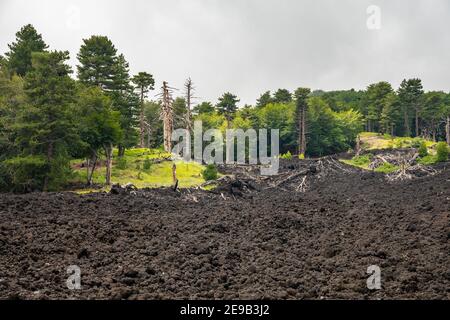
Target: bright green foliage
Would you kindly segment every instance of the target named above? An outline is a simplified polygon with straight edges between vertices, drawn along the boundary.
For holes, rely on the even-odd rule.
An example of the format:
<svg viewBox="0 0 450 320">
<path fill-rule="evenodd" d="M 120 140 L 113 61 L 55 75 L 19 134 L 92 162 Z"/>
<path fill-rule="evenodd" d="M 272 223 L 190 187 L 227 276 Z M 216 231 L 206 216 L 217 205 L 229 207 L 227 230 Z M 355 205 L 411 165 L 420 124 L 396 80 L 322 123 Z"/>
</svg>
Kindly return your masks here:
<svg viewBox="0 0 450 320">
<path fill-rule="evenodd" d="M 388 174 L 399 170 L 400 168 L 400 167 L 390 163 L 386 162 L 377 167 L 374 171 L 377 172 Z"/>
<path fill-rule="evenodd" d="M 37 33 L 36 29 L 30 24 L 25 25 L 27 26 L 22 27 L 20 31 L 16 33 L 16 41 L 8 45 L 10 51 L 5 54 L 8 59 L 8 66 L 11 73 L 16 73 L 17 75 L 24 76 L 31 70 L 32 66 L 32 52 L 41 52 L 45 51 L 48 47 L 43 40 L 41 35 Z"/>
<path fill-rule="evenodd" d="M 290 160 L 292 159 L 292 155 L 290 151 L 288 151 L 284 154 L 280 155 L 280 158 L 283 159 Z"/>
<path fill-rule="evenodd" d="M 123 170 L 127 169 L 128 165 L 126 158 L 122 157 L 118 158 L 115 168 L 120 169 L 118 170 Z"/>
<path fill-rule="evenodd" d="M 217 167 L 213 164 L 209 164 L 202 172 L 203 179 L 206 181 L 216 180 L 218 176 L 218 174 Z"/>
<path fill-rule="evenodd" d="M 425 142 L 422 142 L 420 145 L 420 146 L 418 150 L 419 155 L 421 158 L 427 156 L 428 154 L 428 150 Z"/>
<path fill-rule="evenodd" d="M 152 163 L 150 159 L 149 158 L 148 156 L 144 161 L 143 164 L 143 170 L 148 171 L 151 169 Z"/>
<path fill-rule="evenodd" d="M 82 88 L 79 93 L 78 108 L 79 116 L 81 120 L 79 126 L 80 137 L 87 145 L 90 150 L 97 150 L 108 144 L 116 144 L 121 138 L 122 132 L 119 123 L 120 114 L 112 109 L 111 99 L 107 96 L 97 87 L 91 87 L 89 88 Z"/>
<path fill-rule="evenodd" d="M 449 154 L 449 147 L 446 142 L 440 141 L 436 146 L 436 152 L 437 162 L 444 162 L 448 160 Z"/>
</svg>

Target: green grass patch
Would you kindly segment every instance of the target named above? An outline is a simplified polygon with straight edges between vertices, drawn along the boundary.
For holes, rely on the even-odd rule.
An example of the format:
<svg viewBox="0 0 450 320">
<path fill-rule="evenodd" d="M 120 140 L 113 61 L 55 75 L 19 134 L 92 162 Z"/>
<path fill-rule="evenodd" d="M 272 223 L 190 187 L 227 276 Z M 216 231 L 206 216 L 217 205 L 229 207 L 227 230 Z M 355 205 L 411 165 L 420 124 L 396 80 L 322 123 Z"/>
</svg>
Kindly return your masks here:
<svg viewBox="0 0 450 320">
<path fill-rule="evenodd" d="M 419 158 L 417 162 L 420 164 L 425 165 L 432 165 L 437 163 L 438 161 L 436 155 L 429 155 Z"/>
<path fill-rule="evenodd" d="M 152 160 L 163 159 L 168 159 L 171 155 L 160 150 L 148 149 L 130 149 L 125 152 L 124 158 L 117 158 L 117 149 L 114 153 L 112 173 L 112 183 L 117 183 L 121 184 L 132 183 L 138 188 L 152 188 L 170 186 L 173 184 L 172 171 L 173 161 L 163 161 L 159 163 L 153 163 Z M 186 188 L 200 185 L 205 182 L 202 173 L 205 167 L 196 162 L 175 161 L 180 188 Z M 74 183 L 85 183 L 87 174 L 86 169 L 78 167 L 84 160 L 79 160 L 71 163 L 75 168 L 75 174 Z M 101 166 L 94 171 L 93 184 L 104 184 L 105 180 L 105 167 Z M 96 189 L 88 188 L 75 191 L 78 193 L 87 193 L 97 191 L 107 191 L 110 189 L 106 187 L 101 189 Z"/>
<path fill-rule="evenodd" d="M 368 165 L 369 165 L 373 156 L 372 154 L 365 154 L 367 155 L 357 156 L 354 157 L 350 160 L 340 160 L 344 163 L 357 167 L 365 169 L 368 169 Z"/>
<path fill-rule="evenodd" d="M 381 173 L 388 174 L 396 171 L 400 169 L 400 167 L 392 164 L 390 163 L 384 163 L 373 170 L 376 172 L 380 172 Z"/>
</svg>

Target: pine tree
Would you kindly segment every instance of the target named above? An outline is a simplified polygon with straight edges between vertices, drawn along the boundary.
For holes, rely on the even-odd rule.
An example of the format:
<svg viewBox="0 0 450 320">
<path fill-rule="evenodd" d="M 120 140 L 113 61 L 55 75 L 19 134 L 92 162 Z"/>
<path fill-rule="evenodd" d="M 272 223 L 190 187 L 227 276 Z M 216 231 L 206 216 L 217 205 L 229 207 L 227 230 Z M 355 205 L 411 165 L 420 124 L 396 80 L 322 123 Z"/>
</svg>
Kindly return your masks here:
<svg viewBox="0 0 450 320">
<path fill-rule="evenodd" d="M 146 95 L 150 90 L 154 90 L 154 86 L 155 82 L 152 75 L 148 73 L 144 72 L 140 72 L 132 78 L 132 82 L 136 85 L 136 89 L 139 91 L 141 102 L 139 119 L 140 125 L 140 147 L 142 148 L 144 147 L 145 129 L 144 102 Z"/>
<path fill-rule="evenodd" d="M 264 92 L 266 93 L 261 94 L 261 95 L 257 100 L 256 107 L 259 108 L 265 107 L 268 104 L 272 102 L 271 92 L 269 91 Z"/>
<path fill-rule="evenodd" d="M 415 128 L 416 136 L 419 136 L 420 132 L 419 123 L 419 116 L 420 112 L 423 102 L 423 89 L 422 84 L 420 79 L 410 79 L 408 80 L 404 79 L 401 84 L 398 93 L 400 104 L 402 108 L 404 121 L 404 136 L 411 136 L 411 128 L 410 124 L 411 118 L 415 118 Z"/>
<path fill-rule="evenodd" d="M 273 101 L 271 102 L 278 103 L 288 103 L 292 101 L 292 96 L 288 89 L 278 89 L 274 94 Z"/>
<path fill-rule="evenodd" d="M 21 28 L 21 30 L 16 33 L 16 41 L 8 45 L 10 51 L 5 54 L 8 59 L 8 66 L 11 72 L 21 76 L 25 76 L 32 68 L 32 52 L 41 52 L 45 51 L 48 47 L 43 40 L 41 35 L 37 33 L 36 29 L 30 24 L 28 24 Z"/>
<path fill-rule="evenodd" d="M 219 113 L 224 115 L 227 121 L 227 127 L 231 129 L 231 123 L 237 110 L 237 104 L 240 100 L 236 96 L 228 92 L 224 94 L 223 95 L 223 96 L 219 98 L 219 102 L 216 107 Z"/>
<path fill-rule="evenodd" d="M 67 150 L 71 142 L 76 140 L 72 105 L 75 93 L 75 84 L 69 75 L 72 71 L 65 61 L 69 59 L 69 52 L 52 51 L 52 52 L 32 53 L 32 69 L 25 78 L 25 89 L 29 106 L 19 117 L 17 127 L 17 145 L 28 154 L 45 158 L 45 169 L 43 185 L 43 190 L 47 190 L 51 186 L 53 187 L 63 182 L 68 169 Z"/>
<path fill-rule="evenodd" d="M 120 123 L 123 133 L 122 140 L 119 144 L 119 157 L 123 156 L 126 148 L 135 146 L 138 139 L 138 134 L 137 130 L 140 111 L 140 98 L 134 91 L 134 89 L 130 82 L 129 65 L 124 56 L 121 54 L 115 59 L 115 63 L 112 69 L 112 79 L 110 87 L 109 94 L 112 99 L 114 109 L 120 112 Z"/>
<path fill-rule="evenodd" d="M 104 36 L 92 36 L 88 39 L 84 39 L 77 57 L 80 63 L 77 67 L 78 73 L 78 79 L 84 84 L 98 86 L 105 90 L 110 90 L 113 84 L 113 71 L 116 64 L 116 59 L 117 51 L 111 40 Z"/>
</svg>

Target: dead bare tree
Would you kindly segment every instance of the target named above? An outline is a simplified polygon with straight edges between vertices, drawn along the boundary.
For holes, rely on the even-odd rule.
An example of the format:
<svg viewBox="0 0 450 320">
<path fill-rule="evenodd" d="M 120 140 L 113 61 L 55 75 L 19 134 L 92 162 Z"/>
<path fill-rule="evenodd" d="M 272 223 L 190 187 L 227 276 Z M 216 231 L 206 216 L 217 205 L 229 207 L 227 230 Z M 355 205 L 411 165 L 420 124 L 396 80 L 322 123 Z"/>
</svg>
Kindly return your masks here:
<svg viewBox="0 0 450 320">
<path fill-rule="evenodd" d="M 173 107 L 173 100 L 172 96 L 173 88 L 169 87 L 167 82 L 165 80 L 162 87 L 161 100 L 162 103 L 161 108 L 161 112 L 160 117 L 163 122 L 164 150 L 170 153 L 172 148 L 172 144 L 171 137 L 172 137 L 174 116 Z"/>
<path fill-rule="evenodd" d="M 450 115 L 447 115 L 446 120 L 446 140 L 448 145 L 450 146 Z"/>
<path fill-rule="evenodd" d="M 194 98 L 195 98 L 193 94 L 195 89 L 195 88 L 192 81 L 190 77 L 186 80 L 184 87 L 185 87 L 186 103 L 186 110 L 185 119 L 186 129 L 191 132 L 192 126 L 192 108 L 193 104 L 192 103 Z"/>
</svg>

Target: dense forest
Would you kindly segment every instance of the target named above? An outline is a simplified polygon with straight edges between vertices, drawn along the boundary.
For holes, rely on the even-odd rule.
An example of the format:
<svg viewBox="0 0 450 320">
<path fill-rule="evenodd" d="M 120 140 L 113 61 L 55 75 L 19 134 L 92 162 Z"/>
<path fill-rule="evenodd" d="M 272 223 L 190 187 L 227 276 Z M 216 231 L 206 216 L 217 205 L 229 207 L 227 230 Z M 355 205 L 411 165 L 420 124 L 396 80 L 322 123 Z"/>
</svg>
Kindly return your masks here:
<svg viewBox="0 0 450 320">
<path fill-rule="evenodd" d="M 16 40 L 9 45 L 9 50 L 0 59 L 0 189 L 6 191 L 57 190 L 64 186 L 71 173 L 71 160 L 84 158 L 92 173 L 101 160 L 107 170 L 106 184 L 110 184 L 113 150 L 121 157 L 128 147 L 166 148 L 167 132 L 175 128 L 185 128 L 191 130 L 193 121 L 202 120 L 204 130 L 217 127 L 224 131 L 228 128 L 271 128 L 280 130 L 280 152 L 312 157 L 342 152 L 354 147 L 359 132 L 367 131 L 399 136 L 421 137 L 432 140 L 446 140 L 450 145 L 450 92 L 425 92 L 420 79 L 405 79 L 397 89 L 387 82 L 372 83 L 365 90 L 323 91 L 300 87 L 292 92 L 284 88 L 262 93 L 254 105 L 239 105 L 239 97 L 226 91 L 216 102 L 195 100 L 195 79 L 187 78 L 182 95 L 175 96 L 170 84 L 163 81 L 160 90 L 152 74 L 144 70 L 135 75 L 130 75 L 128 62 L 107 37 L 94 35 L 84 41 L 77 55 L 78 63 L 75 73 L 68 64 L 69 53 L 65 51 L 52 51 L 32 25 L 25 25 L 16 35 Z M 152 91 L 161 98 L 149 101 L 148 96 Z"/>
</svg>

